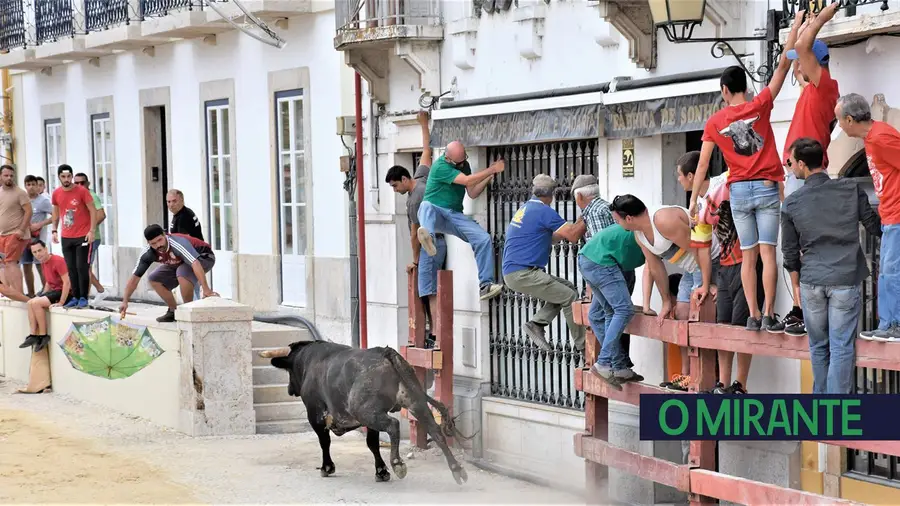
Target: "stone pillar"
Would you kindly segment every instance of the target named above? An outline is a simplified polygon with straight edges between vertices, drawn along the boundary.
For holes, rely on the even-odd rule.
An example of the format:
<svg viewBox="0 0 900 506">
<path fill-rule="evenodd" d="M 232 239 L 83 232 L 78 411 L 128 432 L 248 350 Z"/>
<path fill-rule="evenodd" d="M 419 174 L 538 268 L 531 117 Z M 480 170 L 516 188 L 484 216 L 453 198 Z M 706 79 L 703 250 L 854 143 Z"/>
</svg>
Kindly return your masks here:
<svg viewBox="0 0 900 506">
<path fill-rule="evenodd" d="M 251 307 L 227 299 L 212 297 L 180 306 L 176 311 L 176 319 L 182 335 L 181 358 L 180 431 L 192 436 L 235 435 L 250 435 L 256 433 L 251 358 L 251 326 L 253 311 Z"/>
</svg>

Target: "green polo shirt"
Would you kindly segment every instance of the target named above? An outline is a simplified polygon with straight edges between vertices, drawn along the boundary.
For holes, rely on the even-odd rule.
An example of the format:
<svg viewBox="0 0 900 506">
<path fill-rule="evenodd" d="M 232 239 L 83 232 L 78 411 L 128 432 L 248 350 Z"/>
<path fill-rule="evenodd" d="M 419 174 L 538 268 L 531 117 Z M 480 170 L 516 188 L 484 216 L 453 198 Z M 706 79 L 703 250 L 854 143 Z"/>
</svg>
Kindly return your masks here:
<svg viewBox="0 0 900 506">
<path fill-rule="evenodd" d="M 90 191 L 93 200 L 94 206 L 97 211 L 102 210 L 103 208 L 102 202 L 98 195 L 92 191 Z M 95 230 L 94 237 L 94 241 L 102 241 L 102 230 L 101 225 L 98 224 Z"/>
<path fill-rule="evenodd" d="M 632 271 L 645 264 L 645 257 L 633 233 L 624 229 L 620 225 L 616 224 L 603 229 L 594 235 L 581 249 L 579 254 L 584 256 L 593 263 L 603 266 L 618 266 L 624 271 Z"/>
<path fill-rule="evenodd" d="M 429 174 L 423 200 L 439 207 L 463 213 L 463 201 L 466 191 L 465 185 L 453 184 L 454 179 L 460 174 L 471 175 L 471 169 L 468 162 L 464 162 L 460 168 L 456 166 L 442 156 L 433 162 Z"/>
</svg>

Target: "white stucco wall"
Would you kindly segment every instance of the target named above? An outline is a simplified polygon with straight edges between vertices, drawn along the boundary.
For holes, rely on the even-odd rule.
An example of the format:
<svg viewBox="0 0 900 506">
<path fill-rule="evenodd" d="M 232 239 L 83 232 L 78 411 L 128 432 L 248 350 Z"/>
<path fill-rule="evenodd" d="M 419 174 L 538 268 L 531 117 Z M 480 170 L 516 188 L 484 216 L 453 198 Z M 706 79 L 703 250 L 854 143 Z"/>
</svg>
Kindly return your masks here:
<svg viewBox="0 0 900 506">
<path fill-rule="evenodd" d="M 43 174 L 41 105 L 65 102 L 66 161 L 78 171 L 90 168 L 91 150 L 86 101 L 95 97 L 114 96 L 114 110 L 119 246 L 141 247 L 143 224 L 127 217 L 141 215 L 143 205 L 141 189 L 141 113 L 138 90 L 169 86 L 171 95 L 171 161 L 174 177 L 169 186 L 184 191 L 187 205 L 193 208 L 208 230 L 207 211 L 203 206 L 201 145 L 203 138 L 199 83 L 224 79 L 234 79 L 235 101 L 231 108 L 236 120 L 236 189 L 241 204 L 235 213 L 239 253 L 264 255 L 273 253 L 273 237 L 278 233 L 271 210 L 276 196 L 271 190 L 270 170 L 274 148 L 269 133 L 274 112 L 269 110 L 268 73 L 277 70 L 308 67 L 310 77 L 309 102 L 304 104 L 306 114 L 310 114 L 312 167 L 305 167 L 315 189 L 311 209 L 316 221 L 308 238 L 317 257 L 347 258 L 348 250 L 347 196 L 342 187 L 344 176 L 339 170 L 338 160 L 345 152 L 335 131 L 335 116 L 352 113 L 352 79 L 348 95 L 347 81 L 351 75 L 331 43 L 334 32 L 333 10 L 289 19 L 289 28 L 283 35 L 290 43 L 280 51 L 232 30 L 218 35 L 214 47 L 197 39 L 156 46 L 154 58 L 135 50 L 102 57 L 98 68 L 84 61 L 54 67 L 50 76 L 33 72 L 22 75 L 24 111 L 27 138 L 20 162 L 30 174 Z"/>
</svg>

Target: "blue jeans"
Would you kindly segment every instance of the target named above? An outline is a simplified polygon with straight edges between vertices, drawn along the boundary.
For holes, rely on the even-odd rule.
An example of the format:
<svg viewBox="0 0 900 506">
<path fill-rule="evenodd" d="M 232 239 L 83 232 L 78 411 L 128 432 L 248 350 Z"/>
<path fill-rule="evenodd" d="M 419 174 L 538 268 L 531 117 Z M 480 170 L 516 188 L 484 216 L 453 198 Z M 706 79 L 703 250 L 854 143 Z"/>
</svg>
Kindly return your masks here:
<svg viewBox="0 0 900 506">
<path fill-rule="evenodd" d="M 494 257 L 491 237 L 477 222 L 460 212 L 436 206 L 429 202 L 422 202 L 419 209 L 418 215 L 420 227 L 424 228 L 433 236 L 437 233 L 449 234 L 459 238 L 468 243 L 473 249 L 478 270 L 479 284 L 482 286 L 495 283 L 494 270 Z"/>
<path fill-rule="evenodd" d="M 592 262 L 584 256 L 578 256 L 580 272 L 591 289 L 594 303 L 590 307 L 589 318 L 592 329 L 601 345 L 601 349 L 597 362 L 601 367 L 608 367 L 615 371 L 628 368 L 629 361 L 621 342 L 621 336 L 634 314 L 634 310 L 626 281 L 622 270 L 616 266 L 602 266 Z"/>
<path fill-rule="evenodd" d="M 855 362 L 855 340 L 862 302 L 860 286 L 824 286 L 801 283 L 801 300 L 805 324 L 808 334 L 814 379 L 813 394 L 851 394 Z"/>
<path fill-rule="evenodd" d="M 781 206 L 778 183 L 770 181 L 741 181 L 730 184 L 730 197 L 733 219 L 742 250 L 752 249 L 759 244 L 777 246 Z"/>
<path fill-rule="evenodd" d="M 425 297 L 437 294 L 437 276 L 438 272 L 445 264 L 447 249 L 445 240 L 443 236 L 436 236 L 434 242 L 437 253 L 434 257 L 430 256 L 421 248 L 418 261 L 418 292 L 420 297 Z"/>
<path fill-rule="evenodd" d="M 878 281 L 878 304 L 879 330 L 885 330 L 894 325 L 900 325 L 900 224 L 895 225 L 882 225 L 883 234 L 881 239 L 880 254 L 880 263 Z"/>
</svg>

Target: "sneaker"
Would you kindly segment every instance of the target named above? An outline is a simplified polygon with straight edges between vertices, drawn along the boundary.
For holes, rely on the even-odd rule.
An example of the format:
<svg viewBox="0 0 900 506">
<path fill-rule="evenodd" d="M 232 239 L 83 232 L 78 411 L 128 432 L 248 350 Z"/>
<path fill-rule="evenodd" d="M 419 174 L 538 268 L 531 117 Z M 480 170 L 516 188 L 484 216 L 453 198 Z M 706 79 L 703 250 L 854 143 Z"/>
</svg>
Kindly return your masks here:
<svg viewBox="0 0 900 506">
<path fill-rule="evenodd" d="M 35 353 L 39 352 L 48 346 L 50 342 L 50 335 L 39 336 L 39 341 L 34 348 Z"/>
<path fill-rule="evenodd" d="M 683 391 L 687 392 L 689 387 L 690 381 L 690 377 L 685 375 L 677 374 L 672 376 L 671 381 L 661 383 L 659 387 L 667 388 L 673 390 Z"/>
<path fill-rule="evenodd" d="M 727 390 L 730 390 L 730 394 L 738 394 L 743 395 L 747 393 L 743 386 L 739 381 L 735 380 L 732 384 Z"/>
<path fill-rule="evenodd" d="M 784 331 L 786 335 L 797 337 L 807 336 L 807 331 L 805 326 L 805 322 L 801 321 L 798 322 L 791 325 L 786 326 L 785 331 Z"/>
<path fill-rule="evenodd" d="M 784 325 L 779 320 L 779 315 L 775 314 L 773 315 L 763 315 L 761 323 L 761 329 L 765 330 L 769 333 L 777 334 L 784 333 Z"/>
<path fill-rule="evenodd" d="M 89 305 L 87 298 L 83 297 L 78 299 L 78 302 L 76 308 L 81 309 L 87 308 Z"/>
<path fill-rule="evenodd" d="M 523 327 L 525 335 L 535 344 L 540 348 L 544 350 L 550 350 L 551 347 L 545 338 L 545 332 L 544 327 L 532 322 L 527 322 Z"/>
<path fill-rule="evenodd" d="M 616 377 L 611 369 L 612 368 L 600 366 L 598 362 L 591 367 L 590 372 L 606 382 L 611 388 L 621 391 L 622 389 L 621 382 Z"/>
<path fill-rule="evenodd" d="M 22 344 L 20 344 L 19 348 L 24 349 L 35 345 L 39 343 L 41 335 L 28 335 L 25 339 Z"/>
<path fill-rule="evenodd" d="M 421 246 L 429 256 L 435 256 L 437 252 L 434 242 L 433 236 L 423 227 L 419 227 L 417 233 L 417 237 Z"/>
<path fill-rule="evenodd" d="M 72 298 L 63 306 L 64 308 L 69 309 L 75 308 L 78 306 L 79 300 L 80 299 Z"/>
<path fill-rule="evenodd" d="M 616 371 L 615 370 L 614 375 L 615 379 L 621 383 L 636 382 L 640 382 L 644 381 L 644 377 L 640 375 L 635 372 L 630 368 L 620 370 Z"/>
<path fill-rule="evenodd" d="M 717 382 L 715 387 L 714 388 L 711 392 L 711 393 L 719 395 L 723 395 L 728 394 L 728 391 L 724 384 L 720 382 Z"/>
<path fill-rule="evenodd" d="M 885 330 L 878 330 L 874 332 L 872 336 L 872 340 L 883 342 L 900 342 L 900 327 L 896 326 L 892 326 Z"/>
<path fill-rule="evenodd" d="M 165 314 L 157 318 L 156 321 L 162 323 L 171 322 L 175 322 L 175 312 L 172 310 L 168 310 Z"/>
<path fill-rule="evenodd" d="M 436 343 L 436 339 L 434 335 L 429 332 L 425 337 L 424 346 L 425 349 L 432 349 L 435 347 Z"/>
<path fill-rule="evenodd" d="M 500 294 L 502 290 L 502 286 L 498 284 L 492 283 L 491 284 L 487 284 L 481 287 L 480 292 L 480 301 L 488 300 L 493 298 Z"/>
<path fill-rule="evenodd" d="M 878 329 L 870 329 L 872 330 L 867 330 L 861 331 L 858 335 L 859 338 L 870 341 L 875 340 L 874 337 L 875 333 L 878 332 Z"/>
<path fill-rule="evenodd" d="M 103 292 L 100 292 L 95 295 L 92 301 L 92 305 L 96 305 L 103 302 L 109 295 L 108 291 L 104 290 Z"/>
<path fill-rule="evenodd" d="M 756 318 L 752 317 L 748 317 L 747 322 L 745 329 L 749 331 L 761 331 L 762 322 L 761 318 Z"/>
<path fill-rule="evenodd" d="M 803 321 L 802 317 L 803 316 L 799 317 L 791 311 L 781 322 L 778 322 L 769 329 L 766 330 L 771 333 L 786 333 L 786 329 L 791 326 L 794 326 L 798 324 L 803 325 Z M 799 335 L 805 335 L 805 329 L 804 333 Z"/>
</svg>

